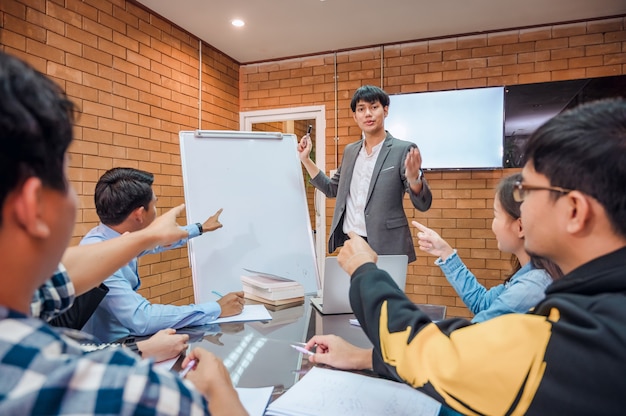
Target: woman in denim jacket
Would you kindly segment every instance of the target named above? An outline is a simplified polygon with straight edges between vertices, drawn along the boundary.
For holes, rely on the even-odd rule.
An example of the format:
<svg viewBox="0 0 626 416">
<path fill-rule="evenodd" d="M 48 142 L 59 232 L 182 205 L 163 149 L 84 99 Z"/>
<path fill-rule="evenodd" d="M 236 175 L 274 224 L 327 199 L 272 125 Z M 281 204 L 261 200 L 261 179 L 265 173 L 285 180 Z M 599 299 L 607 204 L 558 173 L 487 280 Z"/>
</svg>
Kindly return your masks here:
<svg viewBox="0 0 626 416">
<path fill-rule="evenodd" d="M 447 279 L 473 314 L 472 323 L 481 322 L 503 314 L 512 313 L 525 313 L 544 297 L 545 288 L 555 279 L 559 278 L 562 274 L 558 266 L 544 259 L 528 254 L 524 247 L 524 231 L 520 214 L 520 202 L 515 201 L 513 194 L 515 183 L 521 180 L 521 174 L 515 174 L 502 179 L 497 187 L 494 202 L 494 218 L 492 224 L 492 230 L 495 235 L 500 250 L 512 254 L 512 271 L 505 282 L 489 289 L 480 284 L 476 278 L 465 265 L 452 247 L 434 231 L 415 221 L 412 223 L 419 229 L 418 236 L 420 250 L 439 257 L 435 262 L 443 271 Z"/>
</svg>

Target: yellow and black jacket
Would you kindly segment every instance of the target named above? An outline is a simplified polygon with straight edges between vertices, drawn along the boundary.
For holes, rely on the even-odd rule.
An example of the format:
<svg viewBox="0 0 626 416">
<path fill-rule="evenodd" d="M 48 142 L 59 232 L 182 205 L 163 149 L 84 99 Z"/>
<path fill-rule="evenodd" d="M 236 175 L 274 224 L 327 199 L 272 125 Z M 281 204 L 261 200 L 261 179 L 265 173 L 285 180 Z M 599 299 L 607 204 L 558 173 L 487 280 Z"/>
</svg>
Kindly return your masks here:
<svg viewBox="0 0 626 416">
<path fill-rule="evenodd" d="M 362 266 L 353 273 L 350 294 L 352 309 L 374 346 L 373 359 L 374 371 L 383 376 L 402 381 L 424 392 L 461 413 L 473 415 L 609 415 L 626 414 L 626 247 L 581 266 L 547 288 L 545 298 L 530 313 L 504 315 L 475 325 L 464 319 L 449 319 L 434 323 L 407 298 L 388 275 L 371 263 Z"/>
</svg>

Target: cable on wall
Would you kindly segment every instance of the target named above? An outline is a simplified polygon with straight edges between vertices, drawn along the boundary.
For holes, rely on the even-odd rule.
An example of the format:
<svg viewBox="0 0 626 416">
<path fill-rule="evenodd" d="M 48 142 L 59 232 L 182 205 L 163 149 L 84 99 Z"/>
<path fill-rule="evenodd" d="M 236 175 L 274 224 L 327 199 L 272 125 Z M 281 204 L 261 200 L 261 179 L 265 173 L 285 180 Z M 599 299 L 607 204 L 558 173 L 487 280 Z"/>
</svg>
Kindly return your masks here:
<svg viewBox="0 0 626 416">
<path fill-rule="evenodd" d="M 199 85 L 198 90 L 199 88 L 198 97 L 198 112 L 199 110 L 198 119 L 198 129 L 201 130 L 202 128 L 201 119 L 202 121 L 202 42 L 203 41 L 199 40 Z"/>
<path fill-rule="evenodd" d="M 334 128 L 335 132 L 334 137 L 335 150 L 334 154 L 335 162 L 335 170 L 339 169 L 338 168 L 338 140 L 339 142 L 338 133 L 338 85 L 337 62 L 337 54 L 335 51 L 334 56 L 334 89 L 335 111 L 335 122 Z"/>
<path fill-rule="evenodd" d="M 384 89 L 384 81 L 383 83 L 384 77 L 383 79 L 384 71 L 384 45 L 381 45 L 380 50 L 380 83 L 381 89 L 385 90 Z"/>
</svg>

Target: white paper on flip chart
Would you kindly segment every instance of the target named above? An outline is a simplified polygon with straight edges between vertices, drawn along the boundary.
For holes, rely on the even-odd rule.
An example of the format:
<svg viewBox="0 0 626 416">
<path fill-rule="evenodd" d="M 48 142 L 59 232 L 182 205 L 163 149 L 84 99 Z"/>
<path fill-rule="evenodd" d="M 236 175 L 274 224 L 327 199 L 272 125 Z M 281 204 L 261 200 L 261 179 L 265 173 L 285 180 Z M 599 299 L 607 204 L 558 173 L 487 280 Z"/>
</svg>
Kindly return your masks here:
<svg viewBox="0 0 626 416">
<path fill-rule="evenodd" d="M 258 321 L 265 321 L 273 319 L 264 305 L 244 305 L 243 311 L 237 315 L 227 317 L 219 318 L 210 323 L 215 324 L 233 322 Z"/>
<path fill-rule="evenodd" d="M 324 416 L 331 415 L 354 416 L 437 416 L 442 405 L 432 398 L 404 384 L 384 379 L 371 377 L 350 372 L 314 367 L 299 381 L 285 393 L 269 405 L 266 412 L 267 416 Z"/>
</svg>

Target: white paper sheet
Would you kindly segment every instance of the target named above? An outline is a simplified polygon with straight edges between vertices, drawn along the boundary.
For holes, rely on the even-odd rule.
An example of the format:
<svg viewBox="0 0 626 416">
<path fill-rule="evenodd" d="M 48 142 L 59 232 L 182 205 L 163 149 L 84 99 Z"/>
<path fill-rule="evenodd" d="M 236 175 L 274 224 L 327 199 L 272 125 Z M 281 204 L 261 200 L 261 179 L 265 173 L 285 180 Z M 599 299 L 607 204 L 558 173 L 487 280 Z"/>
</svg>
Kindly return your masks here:
<svg viewBox="0 0 626 416">
<path fill-rule="evenodd" d="M 384 379 L 371 377 L 350 372 L 314 367 L 299 381 L 285 393 L 269 405 L 266 412 L 267 416 L 324 416 L 331 415 L 354 416 L 378 416 L 383 415 L 406 416 L 434 416 L 438 414 L 441 404 L 432 398 L 404 384 Z"/>
<path fill-rule="evenodd" d="M 236 388 L 239 398 L 249 415 L 250 416 L 263 416 L 272 394 L 274 387 L 270 386 L 271 387 L 251 388 Z"/>
<path fill-rule="evenodd" d="M 154 367 L 164 368 L 164 369 L 168 370 L 172 369 L 172 368 L 178 359 L 179 358 L 177 355 L 176 357 L 159 362 L 154 363 Z"/>
<path fill-rule="evenodd" d="M 256 321 L 262 321 L 271 320 L 272 318 L 265 306 L 257 304 L 258 305 L 244 305 L 243 311 L 240 314 L 228 317 L 219 318 L 210 323 L 215 324 L 233 322 Z"/>
</svg>

